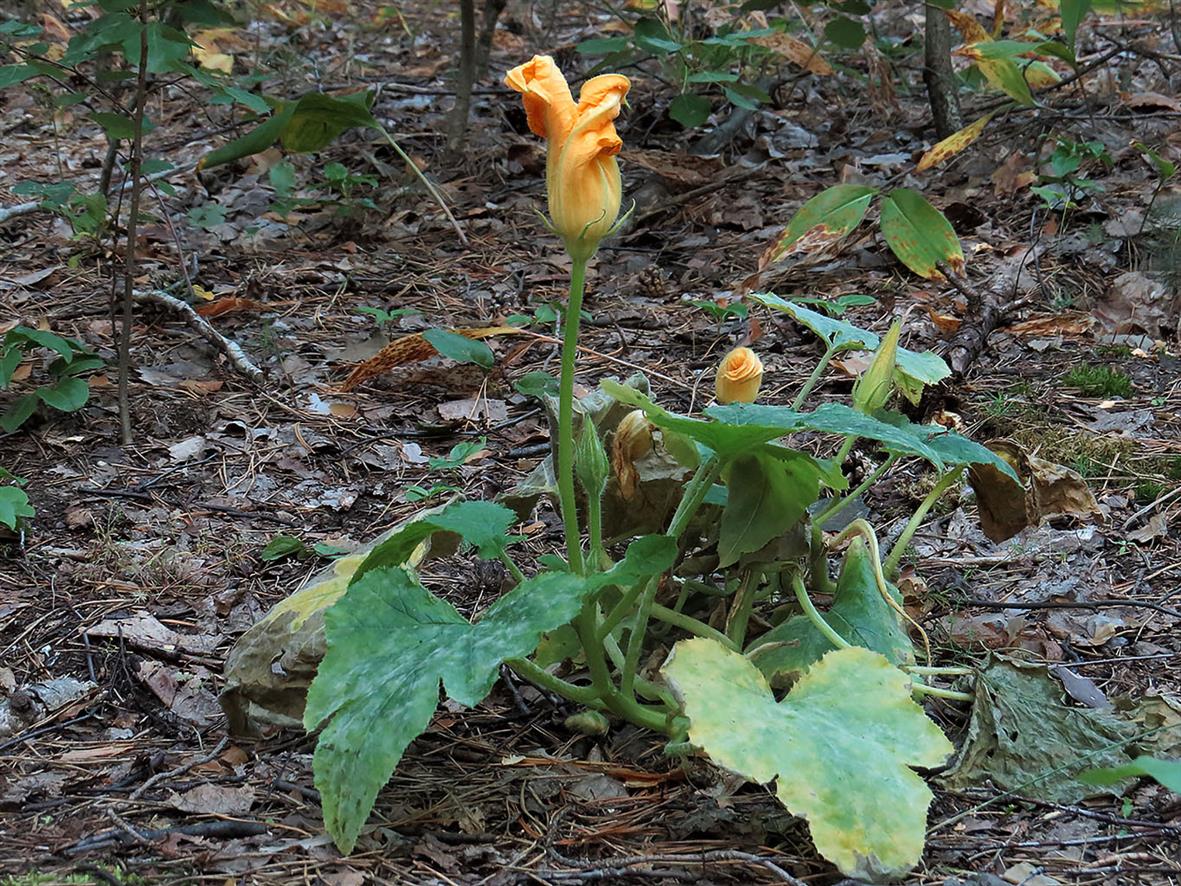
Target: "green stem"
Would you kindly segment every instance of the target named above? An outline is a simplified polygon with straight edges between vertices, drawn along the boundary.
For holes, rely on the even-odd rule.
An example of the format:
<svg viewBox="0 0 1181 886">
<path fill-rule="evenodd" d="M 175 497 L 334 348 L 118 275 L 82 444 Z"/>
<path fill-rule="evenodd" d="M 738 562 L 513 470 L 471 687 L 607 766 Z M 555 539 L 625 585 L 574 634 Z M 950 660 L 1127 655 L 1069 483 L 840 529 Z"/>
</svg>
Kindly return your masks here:
<svg viewBox="0 0 1181 886">
<path fill-rule="evenodd" d="M 858 438 L 857 436 L 848 436 L 833 460 L 838 468 L 843 465 L 847 457 L 854 446 Z"/>
<path fill-rule="evenodd" d="M 813 523 L 822 529 L 825 524 L 829 522 L 849 505 L 858 499 L 898 461 L 898 455 L 891 455 L 876 469 L 871 473 L 853 490 L 845 496 L 835 500 L 813 517 Z"/>
<path fill-rule="evenodd" d="M 603 708 L 604 704 L 592 687 L 578 686 L 555 676 L 528 659 L 515 659 L 506 662 L 519 676 L 533 684 L 574 702 L 596 708 Z"/>
<path fill-rule="evenodd" d="M 828 573 L 827 547 L 824 542 L 823 531 L 819 522 L 813 520 L 809 564 L 809 584 L 815 592 L 829 594 L 833 592 L 835 586 Z"/>
<path fill-rule="evenodd" d="M 600 571 L 606 571 L 610 569 L 612 564 L 604 548 L 602 537 L 602 511 L 600 494 L 594 491 L 587 491 L 587 516 L 589 543 L 589 555 L 593 567 Z"/>
<path fill-rule="evenodd" d="M 676 539 L 682 533 L 711 487 L 719 469 L 716 459 L 710 458 L 700 464 L 694 475 L 685 486 L 680 503 L 665 534 Z M 639 597 L 653 580 L 634 585 L 609 612 L 599 632 L 600 637 L 613 631 L 631 610 Z"/>
<path fill-rule="evenodd" d="M 793 591 L 805 614 L 823 636 L 837 648 L 848 648 L 852 645 L 831 627 L 815 607 L 807 593 L 802 577 L 796 573 L 792 578 Z"/>
<path fill-rule="evenodd" d="M 517 584 L 522 584 L 525 580 L 525 576 L 521 570 L 506 551 L 502 549 L 499 553 L 499 558 L 514 579 Z"/>
<path fill-rule="evenodd" d="M 947 489 L 958 481 L 963 472 L 963 467 L 957 467 L 943 476 L 934 486 L 911 517 L 890 552 L 882 567 L 884 575 L 890 580 L 896 578 L 901 558 L 915 533 L 931 508 L 939 498 Z"/>
<path fill-rule="evenodd" d="M 658 576 L 647 581 L 639 598 L 635 619 L 628 640 L 625 664 L 621 677 L 621 690 L 626 697 L 634 697 L 634 686 L 644 639 L 659 583 Z M 711 487 L 720 467 L 716 457 L 711 456 L 702 462 L 686 487 L 666 533 L 669 537 L 678 538 L 682 534 Z"/>
<path fill-rule="evenodd" d="M 713 639 L 730 649 L 737 651 L 741 648 L 737 642 L 711 626 L 697 619 L 654 602 L 650 611 L 651 617 L 682 629 L 696 636 Z"/>
<path fill-rule="evenodd" d="M 572 572 L 581 574 L 584 570 L 574 479 L 573 420 L 573 393 L 581 308 L 585 285 L 586 259 L 574 259 L 572 267 L 568 301 L 564 323 L 564 333 L 561 366 L 558 441 L 558 488 L 560 507 L 565 529 L 568 560 Z"/>
<path fill-rule="evenodd" d="M 807 397 L 819 382 L 823 373 L 837 352 L 831 347 L 825 351 L 817 365 L 807 380 L 790 407 L 794 411 L 798 411 Z"/>
<path fill-rule="evenodd" d="M 967 702 L 974 702 L 975 696 L 969 693 L 953 690 L 930 686 L 917 681 L 912 681 L 912 692 L 916 694 Z"/>
<path fill-rule="evenodd" d="M 747 570 L 743 575 L 730 610 L 726 627 L 726 634 L 737 649 L 741 649 L 744 642 L 755 595 L 755 571 Z"/>
<path fill-rule="evenodd" d="M 416 176 L 447 217 L 463 246 L 467 247 L 469 243 L 463 231 L 446 203 L 445 199 L 438 189 L 427 177 L 418 165 L 386 130 L 374 121 L 374 125 L 385 138 L 390 146 L 403 161 L 408 169 Z"/>
</svg>

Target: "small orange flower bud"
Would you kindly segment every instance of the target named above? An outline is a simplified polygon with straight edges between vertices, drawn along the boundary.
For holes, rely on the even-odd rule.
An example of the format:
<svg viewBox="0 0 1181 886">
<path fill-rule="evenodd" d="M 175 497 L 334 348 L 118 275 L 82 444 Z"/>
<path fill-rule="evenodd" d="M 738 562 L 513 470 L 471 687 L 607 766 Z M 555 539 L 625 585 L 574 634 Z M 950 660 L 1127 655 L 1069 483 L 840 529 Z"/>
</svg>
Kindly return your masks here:
<svg viewBox="0 0 1181 886">
<path fill-rule="evenodd" d="M 716 377 L 715 387 L 717 399 L 722 404 L 738 402 L 750 403 L 756 399 L 760 388 L 763 374 L 763 366 L 758 356 L 748 347 L 738 347 L 727 354 L 719 366 Z"/>
</svg>

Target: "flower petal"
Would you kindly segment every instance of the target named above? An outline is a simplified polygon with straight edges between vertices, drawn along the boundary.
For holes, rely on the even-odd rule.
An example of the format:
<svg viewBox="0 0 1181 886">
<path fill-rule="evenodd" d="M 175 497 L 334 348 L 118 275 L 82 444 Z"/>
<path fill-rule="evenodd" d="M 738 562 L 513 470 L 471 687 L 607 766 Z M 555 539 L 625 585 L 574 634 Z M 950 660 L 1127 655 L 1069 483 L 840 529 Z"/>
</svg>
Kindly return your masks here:
<svg viewBox="0 0 1181 886">
<path fill-rule="evenodd" d="M 573 127 L 577 112 L 568 84 L 552 57 L 545 55 L 537 55 L 532 60 L 510 70 L 505 77 L 505 85 L 522 94 L 529 126 L 532 132 L 553 142 L 563 142 Z"/>
</svg>

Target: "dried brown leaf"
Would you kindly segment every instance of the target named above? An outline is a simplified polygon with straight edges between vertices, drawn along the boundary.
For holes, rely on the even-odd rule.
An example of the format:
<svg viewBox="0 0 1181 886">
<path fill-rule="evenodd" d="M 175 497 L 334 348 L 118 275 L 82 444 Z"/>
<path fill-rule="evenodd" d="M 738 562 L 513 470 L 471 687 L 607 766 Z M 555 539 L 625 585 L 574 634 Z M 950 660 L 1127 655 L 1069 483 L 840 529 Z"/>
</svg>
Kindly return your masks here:
<svg viewBox="0 0 1181 886">
<path fill-rule="evenodd" d="M 354 367 L 350 374 L 338 388 L 338 392 L 350 392 L 361 384 L 396 367 L 428 359 L 439 353 L 419 332 L 394 339 L 372 357 Z M 521 331 L 511 325 L 465 329 L 450 329 L 454 333 L 472 339 L 482 339 L 500 335 L 517 334 Z"/>
</svg>

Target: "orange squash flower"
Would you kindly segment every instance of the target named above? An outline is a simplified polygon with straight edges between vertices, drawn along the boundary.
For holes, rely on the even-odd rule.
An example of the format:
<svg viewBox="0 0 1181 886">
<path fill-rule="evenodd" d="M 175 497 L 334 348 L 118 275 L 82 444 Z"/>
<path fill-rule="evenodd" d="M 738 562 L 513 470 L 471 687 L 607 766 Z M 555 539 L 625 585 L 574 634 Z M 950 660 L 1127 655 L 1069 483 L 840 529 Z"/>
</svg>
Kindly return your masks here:
<svg viewBox="0 0 1181 886">
<path fill-rule="evenodd" d="M 749 403 L 755 400 L 759 391 L 763 375 L 763 364 L 754 351 L 746 347 L 738 347 L 729 352 L 722 360 L 716 375 L 715 388 L 718 401 L 723 404 L 739 402 Z"/>
<path fill-rule="evenodd" d="M 551 56 L 540 55 L 508 72 L 505 78 L 506 85 L 522 94 L 530 131 L 547 139 L 547 189 L 551 222 L 574 259 L 587 260 L 616 223 L 621 205 L 622 182 L 616 157 L 623 145 L 613 125 L 631 82 L 619 74 L 599 75 L 585 82 L 576 105 L 566 80 Z"/>
</svg>

